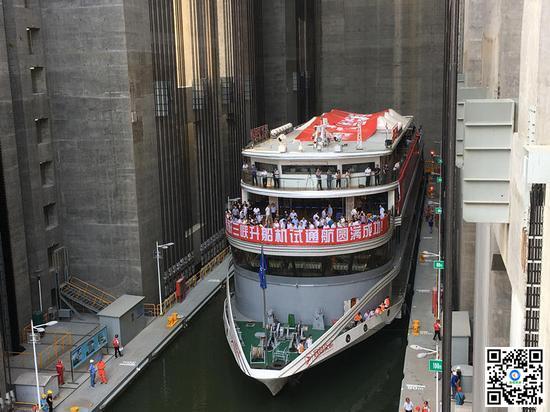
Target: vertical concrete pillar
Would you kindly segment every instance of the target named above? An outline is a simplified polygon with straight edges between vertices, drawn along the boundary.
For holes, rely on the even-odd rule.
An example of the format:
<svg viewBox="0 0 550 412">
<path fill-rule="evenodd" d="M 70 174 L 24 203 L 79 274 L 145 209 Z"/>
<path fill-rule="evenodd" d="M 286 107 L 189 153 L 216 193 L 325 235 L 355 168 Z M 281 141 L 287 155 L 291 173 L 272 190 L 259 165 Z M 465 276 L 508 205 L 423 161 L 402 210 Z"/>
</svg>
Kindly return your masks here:
<svg viewBox="0 0 550 412">
<path fill-rule="evenodd" d="M 279 206 L 278 197 L 274 197 L 270 196 L 269 199 L 269 204 L 275 204 L 275 205 L 277 208 L 277 210 Z"/>
<path fill-rule="evenodd" d="M 489 288 L 491 260 L 490 231 L 490 225 L 477 223 L 476 228 L 475 265 L 475 279 L 474 306 L 475 316 L 473 340 L 473 411 L 485 411 L 484 384 L 484 361 L 485 347 L 487 342 L 488 308 L 489 296 L 490 292 Z"/>
<path fill-rule="evenodd" d="M 510 318 L 510 327 L 509 346 L 524 346 L 525 316 L 525 307 L 524 303 L 525 299 L 523 293 L 525 291 L 521 291 L 512 289 L 511 303 Z M 520 295 L 518 292 L 522 292 Z"/>
<path fill-rule="evenodd" d="M 345 215 L 347 219 L 351 219 L 351 211 L 354 207 L 354 197 L 349 197 L 345 198 Z"/>
<path fill-rule="evenodd" d="M 387 209 L 390 210 L 395 210 L 395 191 L 391 190 L 393 191 L 386 192 L 388 193 L 388 205 Z"/>
</svg>

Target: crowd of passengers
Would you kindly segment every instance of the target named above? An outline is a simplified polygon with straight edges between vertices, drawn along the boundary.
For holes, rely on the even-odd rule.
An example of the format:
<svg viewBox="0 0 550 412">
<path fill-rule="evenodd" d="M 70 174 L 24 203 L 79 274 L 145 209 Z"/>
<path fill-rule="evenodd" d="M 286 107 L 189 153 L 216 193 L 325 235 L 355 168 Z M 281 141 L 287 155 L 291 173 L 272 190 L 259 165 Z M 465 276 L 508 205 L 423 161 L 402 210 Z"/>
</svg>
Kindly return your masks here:
<svg viewBox="0 0 550 412">
<path fill-rule="evenodd" d="M 368 320 L 376 316 L 384 313 L 391 305 L 389 296 L 386 296 L 383 302 L 374 309 L 370 310 L 367 310 L 363 316 L 359 310 L 354 316 L 354 326 L 360 323 Z"/>
<path fill-rule="evenodd" d="M 313 229 L 346 227 L 370 223 L 383 219 L 386 214 L 385 208 L 379 204 L 378 214 L 366 212 L 359 208 L 352 208 L 349 219 L 340 214 L 335 215 L 332 207 L 330 204 L 319 212 L 315 212 L 311 218 L 299 217 L 294 209 L 288 210 L 279 210 L 273 203 L 268 204 L 263 211 L 257 206 L 253 207 L 246 201 L 242 202 L 234 202 L 231 209 L 226 210 L 226 219 L 234 223 L 250 225 L 257 225 L 268 228 L 281 229 Z"/>
</svg>

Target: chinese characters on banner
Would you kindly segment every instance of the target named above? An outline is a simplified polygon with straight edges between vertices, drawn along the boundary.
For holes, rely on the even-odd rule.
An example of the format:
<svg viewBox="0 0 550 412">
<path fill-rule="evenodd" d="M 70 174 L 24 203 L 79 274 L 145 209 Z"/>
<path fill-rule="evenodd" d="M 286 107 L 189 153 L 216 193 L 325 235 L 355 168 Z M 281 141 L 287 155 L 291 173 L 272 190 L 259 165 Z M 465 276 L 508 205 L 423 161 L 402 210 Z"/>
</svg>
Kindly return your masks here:
<svg viewBox="0 0 550 412">
<path fill-rule="evenodd" d="M 277 229 L 233 223 L 229 221 L 226 222 L 226 231 L 228 236 L 249 242 L 259 243 L 273 245 L 308 246 L 337 245 L 364 241 L 376 238 L 386 233 L 389 227 L 389 217 L 387 214 L 383 219 L 373 222 L 361 225 L 327 229 Z"/>
</svg>

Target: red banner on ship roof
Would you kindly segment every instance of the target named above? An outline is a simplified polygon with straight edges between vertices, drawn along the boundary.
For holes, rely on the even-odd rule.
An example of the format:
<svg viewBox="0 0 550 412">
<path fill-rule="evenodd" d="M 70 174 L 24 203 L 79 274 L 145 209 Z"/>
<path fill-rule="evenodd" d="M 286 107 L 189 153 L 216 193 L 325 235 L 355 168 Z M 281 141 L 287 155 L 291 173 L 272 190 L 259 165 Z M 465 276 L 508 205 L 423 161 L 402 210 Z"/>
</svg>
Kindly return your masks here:
<svg viewBox="0 0 550 412">
<path fill-rule="evenodd" d="M 280 229 L 266 228 L 259 226 L 247 225 L 226 221 L 226 232 L 227 236 L 248 242 L 269 245 L 294 246 L 322 246 L 346 244 L 370 240 L 381 236 L 387 232 L 389 228 L 389 217 L 387 214 L 383 219 L 360 225 L 336 228 L 318 229 Z"/>
<path fill-rule="evenodd" d="M 315 132 L 316 126 L 323 124 L 323 119 L 327 119 L 328 123 L 326 130 L 333 135 L 338 136 L 344 141 L 353 141 L 357 140 L 358 126 L 358 122 L 363 122 L 361 130 L 362 140 L 365 141 L 375 133 L 377 128 L 377 121 L 378 117 L 383 116 L 387 110 L 371 114 L 361 114 L 343 111 L 343 110 L 332 109 L 331 111 L 320 116 L 315 117 L 307 127 L 295 138 L 302 141 L 311 141 Z"/>
</svg>

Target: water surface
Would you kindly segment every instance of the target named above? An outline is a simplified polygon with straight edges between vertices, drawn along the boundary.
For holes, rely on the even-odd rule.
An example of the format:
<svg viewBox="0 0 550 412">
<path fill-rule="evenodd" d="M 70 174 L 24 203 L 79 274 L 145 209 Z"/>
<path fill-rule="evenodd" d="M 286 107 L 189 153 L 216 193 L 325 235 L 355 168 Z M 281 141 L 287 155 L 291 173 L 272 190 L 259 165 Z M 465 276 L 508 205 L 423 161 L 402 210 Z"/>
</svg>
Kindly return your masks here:
<svg viewBox="0 0 550 412">
<path fill-rule="evenodd" d="M 264 385 L 249 378 L 240 371 L 227 344 L 224 334 L 222 315 L 225 290 L 215 296 L 192 320 L 189 326 L 136 379 L 131 385 L 107 410 L 119 412 L 132 411 L 229 411 L 242 412 L 332 411 L 353 411 L 394 412 L 398 410 L 406 336 L 407 320 L 397 320 L 364 342 L 304 373 L 288 383 L 275 398 Z"/>
</svg>

